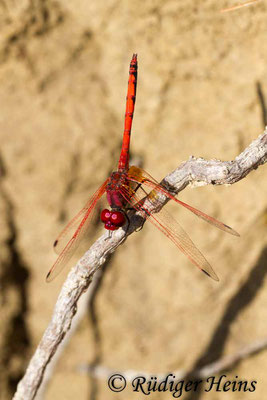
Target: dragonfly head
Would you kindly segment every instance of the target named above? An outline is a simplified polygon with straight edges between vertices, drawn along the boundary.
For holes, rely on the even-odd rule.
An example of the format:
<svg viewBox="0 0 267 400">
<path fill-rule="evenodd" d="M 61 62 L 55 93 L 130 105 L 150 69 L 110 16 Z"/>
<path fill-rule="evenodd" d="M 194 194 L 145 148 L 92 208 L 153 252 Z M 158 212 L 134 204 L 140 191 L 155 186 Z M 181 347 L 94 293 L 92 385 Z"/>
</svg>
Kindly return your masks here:
<svg viewBox="0 0 267 400">
<path fill-rule="evenodd" d="M 101 220 L 104 224 L 105 229 L 110 230 L 115 230 L 119 229 L 119 227 L 123 226 L 126 220 L 124 213 L 120 211 L 117 211 L 105 209 L 101 211 Z"/>
</svg>

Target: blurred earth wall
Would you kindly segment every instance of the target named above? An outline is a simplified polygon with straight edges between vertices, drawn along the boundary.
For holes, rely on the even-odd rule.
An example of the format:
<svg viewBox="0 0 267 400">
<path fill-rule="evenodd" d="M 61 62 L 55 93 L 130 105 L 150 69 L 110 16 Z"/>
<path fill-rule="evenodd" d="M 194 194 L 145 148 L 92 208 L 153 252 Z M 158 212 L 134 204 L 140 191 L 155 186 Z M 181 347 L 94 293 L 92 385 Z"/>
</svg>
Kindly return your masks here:
<svg viewBox="0 0 267 400">
<path fill-rule="evenodd" d="M 129 63 L 132 53 L 138 52 L 139 66 L 137 97 L 132 137 L 131 157 L 159 180 L 191 156 L 232 160 L 263 131 L 266 121 L 262 98 L 267 97 L 267 6 L 265 0 L 232 12 L 221 14 L 220 9 L 238 3 L 229 1 L 164 0 L 133 1 L 119 0 L 93 1 L 75 0 L 2 0 L 0 4 L 0 257 L 1 261 L 0 400 L 10 399 L 50 319 L 56 299 L 67 272 L 50 284 L 45 284 L 45 276 L 55 259 L 51 246 L 57 234 L 117 165 L 122 136 Z M 111 258 L 88 306 L 83 304 L 83 315 L 54 368 L 44 399 L 115 399 L 126 395 L 129 400 L 138 397 L 129 387 L 121 394 L 112 393 L 107 386 L 107 379 L 97 379 L 87 374 L 85 366 L 98 364 L 117 371 L 135 370 L 156 374 L 182 369 L 190 370 L 231 354 L 267 335 L 267 252 L 266 248 L 267 204 L 266 167 L 262 166 L 232 187 L 210 187 L 188 188 L 179 195 L 182 200 L 225 222 L 240 232 L 241 238 L 232 237 L 200 221 L 174 204 L 167 205 L 213 266 L 220 278 L 220 283 L 211 281 L 192 266 L 173 244 L 148 224 L 137 234 L 132 235 Z M 234 392 L 186 393 L 185 399 L 263 399 L 267 390 L 267 350 L 242 361 L 226 372 L 228 379 L 257 380 L 255 393 Z M 104 231 L 96 218 L 82 252 Z M 171 399 L 171 393 L 151 393 L 150 399 Z"/>
</svg>

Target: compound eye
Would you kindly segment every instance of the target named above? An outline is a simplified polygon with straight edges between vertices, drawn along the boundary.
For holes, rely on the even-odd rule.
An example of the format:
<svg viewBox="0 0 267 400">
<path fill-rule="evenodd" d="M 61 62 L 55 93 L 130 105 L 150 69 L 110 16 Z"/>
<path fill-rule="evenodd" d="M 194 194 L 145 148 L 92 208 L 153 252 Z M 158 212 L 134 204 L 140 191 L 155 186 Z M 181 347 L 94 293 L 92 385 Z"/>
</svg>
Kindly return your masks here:
<svg viewBox="0 0 267 400">
<path fill-rule="evenodd" d="M 108 222 L 110 220 L 111 216 L 111 211 L 107 209 L 103 209 L 105 210 L 102 210 L 100 217 L 102 222 Z"/>
<path fill-rule="evenodd" d="M 113 213 L 112 211 L 111 219 L 113 224 L 119 227 L 123 225 L 125 222 L 125 216 L 122 212 L 118 211 L 114 211 Z"/>
</svg>

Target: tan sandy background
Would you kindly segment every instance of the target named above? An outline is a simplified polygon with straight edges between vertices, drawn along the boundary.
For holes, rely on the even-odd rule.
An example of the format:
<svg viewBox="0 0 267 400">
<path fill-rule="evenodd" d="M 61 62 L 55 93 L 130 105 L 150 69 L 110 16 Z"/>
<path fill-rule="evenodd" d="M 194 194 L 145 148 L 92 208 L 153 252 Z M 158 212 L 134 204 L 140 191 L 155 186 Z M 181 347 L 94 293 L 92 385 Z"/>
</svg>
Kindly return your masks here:
<svg viewBox="0 0 267 400">
<path fill-rule="evenodd" d="M 264 130 L 264 112 L 260 94 L 267 96 L 267 6 L 265 0 L 225 15 L 219 12 L 221 8 L 235 4 L 231 1 L 161 0 L 135 1 L 111 0 L 100 1 L 4 0 L 0 2 L 0 249 L 1 274 L 0 385 L 0 400 L 10 399 L 49 321 L 58 294 L 67 272 L 49 285 L 45 283 L 45 276 L 55 259 L 51 246 L 58 233 L 116 166 L 121 144 L 129 62 L 133 52 L 137 52 L 139 60 L 138 90 L 132 138 L 131 156 L 159 180 L 191 155 L 230 161 Z M 214 187 L 188 188 L 180 194 L 181 199 L 232 226 L 241 233 L 241 238 L 232 237 L 200 221 L 174 204 L 168 204 L 169 210 L 176 216 L 221 277 L 219 283 L 211 281 L 190 264 L 174 245 L 148 224 L 118 249 L 109 262 L 98 286 L 78 325 L 55 366 L 45 399 L 89 399 L 146 398 L 128 389 L 119 395 L 107 389 L 107 379 L 96 379 L 86 373 L 86 366 L 96 363 L 116 371 L 135 370 L 156 374 L 183 369 L 191 370 L 230 354 L 267 335 L 267 252 L 266 248 L 267 204 L 266 167 L 263 166 L 232 187 Z M 185 399 L 263 399 L 267 390 L 267 351 L 262 351 L 225 371 L 228 379 L 257 380 L 256 392 L 188 393 Z M 96 220 L 86 247 L 104 230 Z M 170 393 L 155 393 L 148 397 L 155 399 L 172 398 Z"/>
</svg>

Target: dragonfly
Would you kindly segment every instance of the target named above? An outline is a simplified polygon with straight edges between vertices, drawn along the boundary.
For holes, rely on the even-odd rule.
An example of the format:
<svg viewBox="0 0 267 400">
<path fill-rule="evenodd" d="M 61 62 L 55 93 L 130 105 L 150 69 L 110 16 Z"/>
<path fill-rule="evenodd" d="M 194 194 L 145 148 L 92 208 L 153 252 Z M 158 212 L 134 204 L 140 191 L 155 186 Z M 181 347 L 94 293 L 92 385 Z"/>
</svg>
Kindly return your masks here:
<svg viewBox="0 0 267 400">
<path fill-rule="evenodd" d="M 163 208 L 154 212 L 161 196 L 174 201 L 207 222 L 222 230 L 236 236 L 240 236 L 237 232 L 227 225 L 197 209 L 181 201 L 167 189 L 144 170 L 136 166 L 129 166 L 129 155 L 131 131 L 135 105 L 138 67 L 137 54 L 133 54 L 130 64 L 123 137 L 121 150 L 117 170 L 112 173 L 96 191 L 77 215 L 67 224 L 54 243 L 54 250 L 59 255 L 46 277 L 47 282 L 53 280 L 69 262 L 87 231 L 92 219 L 93 212 L 101 198 L 105 193 L 110 209 L 101 210 L 100 218 L 109 234 L 125 225 L 126 231 L 129 224 L 129 219 L 128 215 L 130 211 L 138 211 L 142 216 L 144 221 L 148 220 L 166 236 L 188 257 L 191 262 L 212 279 L 219 281 L 218 277 L 209 263 L 177 221 Z"/>
</svg>

